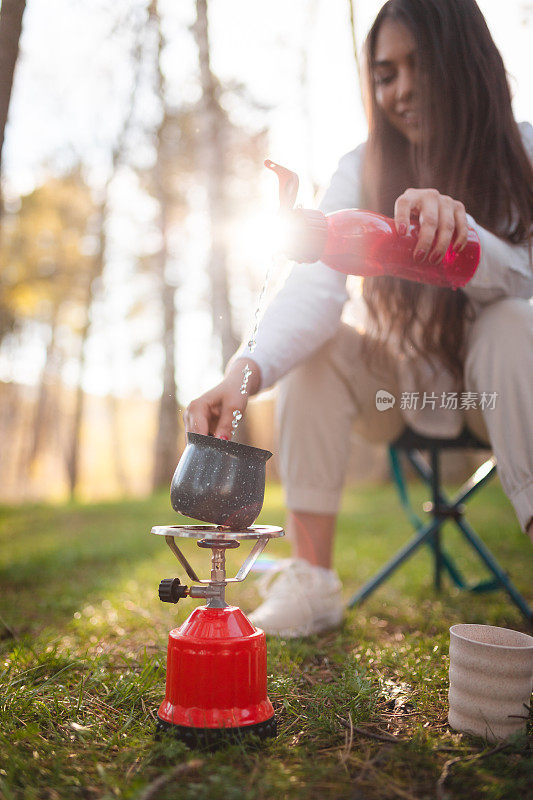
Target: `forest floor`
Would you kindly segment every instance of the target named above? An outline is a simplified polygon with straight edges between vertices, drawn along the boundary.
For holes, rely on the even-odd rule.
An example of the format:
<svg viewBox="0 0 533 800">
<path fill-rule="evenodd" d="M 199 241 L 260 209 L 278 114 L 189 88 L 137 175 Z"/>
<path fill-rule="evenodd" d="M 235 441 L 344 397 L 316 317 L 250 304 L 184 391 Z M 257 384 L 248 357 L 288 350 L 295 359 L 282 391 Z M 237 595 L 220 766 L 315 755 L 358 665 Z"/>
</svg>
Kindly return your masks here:
<svg viewBox="0 0 533 800">
<path fill-rule="evenodd" d="M 161 538 L 149 535 L 152 524 L 176 524 L 166 492 L 147 499 L 96 504 L 34 505 L 0 508 L 1 661 L 0 676 L 0 797 L 4 800 L 126 798 L 168 800 L 248 800 L 298 798 L 369 800 L 525 800 L 533 797 L 533 719 L 529 721 L 528 735 L 498 747 L 448 729 L 447 718 L 449 625 L 459 622 L 488 623 L 531 632 L 524 618 L 501 591 L 485 595 L 462 593 L 446 584 L 440 595 L 433 590 L 431 564 L 427 547 L 409 561 L 363 605 L 348 612 L 341 630 L 307 639 L 287 640 L 268 638 L 268 685 L 278 722 L 278 737 L 259 746 L 231 745 L 214 752 L 192 751 L 170 738 L 154 739 L 156 712 L 164 693 L 167 632 L 193 610 L 191 599 L 172 607 L 157 600 L 158 580 L 183 572 Z M 348 599 L 412 534 L 391 485 L 359 487 L 346 491 L 334 558 Z M 469 519 L 529 602 L 533 603 L 533 551 L 498 483 L 484 489 L 469 505 Z M 282 495 L 279 486 L 269 484 L 260 522 L 283 525 Z M 254 573 L 228 595 L 246 611 L 258 601 Z M 452 530 L 444 530 L 447 546 L 465 568 L 481 573 Z M 208 561 L 191 540 L 183 546 L 200 571 Z M 271 542 L 267 555 L 282 558 L 290 554 L 288 541 Z M 229 553 L 230 570 L 239 563 L 239 551 Z M 422 501 L 422 489 L 416 485 L 413 495 Z"/>
</svg>

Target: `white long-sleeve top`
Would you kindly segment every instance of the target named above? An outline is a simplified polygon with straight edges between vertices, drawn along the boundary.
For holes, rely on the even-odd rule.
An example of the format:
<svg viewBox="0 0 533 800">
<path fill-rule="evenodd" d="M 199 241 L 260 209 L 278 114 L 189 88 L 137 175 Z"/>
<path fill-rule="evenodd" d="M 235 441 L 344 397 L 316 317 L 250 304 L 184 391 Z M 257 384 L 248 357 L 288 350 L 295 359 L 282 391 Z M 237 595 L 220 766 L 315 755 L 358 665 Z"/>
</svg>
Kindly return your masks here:
<svg viewBox="0 0 533 800">
<path fill-rule="evenodd" d="M 332 337 L 339 326 L 344 305 L 348 299 L 346 276 L 320 262 L 294 265 L 284 285 L 268 306 L 259 325 L 254 352 L 243 346 L 236 355 L 253 359 L 261 369 L 261 389 L 268 388 Z M 463 290 L 470 299 L 476 316 L 483 306 L 505 296 L 529 298 L 533 295 L 533 272 L 527 244 L 512 244 L 488 231 L 467 214 L 469 225 L 477 231 L 481 245 L 481 259 L 475 274 Z M 361 207 L 361 171 L 364 144 L 343 156 L 320 205 L 320 209 L 326 214 L 340 209 Z M 424 359 L 406 357 L 398 360 L 398 379 L 401 392 L 432 391 L 439 397 L 442 392 L 457 391 L 456 382 L 444 365 L 433 360 L 436 375 Z M 462 412 L 458 409 L 433 409 L 428 405 L 424 408 L 404 409 L 403 413 L 410 425 L 421 433 L 431 436 L 456 436 L 462 428 Z M 527 122 L 519 125 L 523 141 L 530 158 L 533 163 L 533 127 Z"/>
</svg>

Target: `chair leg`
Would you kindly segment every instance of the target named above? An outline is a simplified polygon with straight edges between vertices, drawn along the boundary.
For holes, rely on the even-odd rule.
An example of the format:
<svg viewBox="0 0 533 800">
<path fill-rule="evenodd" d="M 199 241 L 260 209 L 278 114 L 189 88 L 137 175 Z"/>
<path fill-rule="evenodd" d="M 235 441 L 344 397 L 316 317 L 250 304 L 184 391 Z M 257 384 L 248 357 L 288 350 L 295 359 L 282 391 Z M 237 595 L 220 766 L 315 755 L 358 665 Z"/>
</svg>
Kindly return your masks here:
<svg viewBox="0 0 533 800">
<path fill-rule="evenodd" d="M 512 601 L 529 621 L 533 623 L 533 611 L 530 607 L 504 571 L 492 555 L 486 546 L 467 522 L 463 519 L 457 519 L 456 523 L 462 532 L 464 537 L 478 554 L 480 558 L 485 564 L 490 572 L 494 575 L 500 585 L 507 593 Z"/>
<path fill-rule="evenodd" d="M 376 589 L 405 561 L 422 545 L 432 539 L 435 531 L 442 523 L 437 520 L 424 527 L 411 539 L 409 543 L 399 550 L 397 554 L 371 579 L 357 592 L 353 595 L 348 604 L 349 608 L 364 600 Z"/>
<path fill-rule="evenodd" d="M 533 621 L 533 612 L 517 589 L 477 534 L 461 514 L 453 519 L 466 541 L 474 550 L 490 572 L 495 577 L 495 582 L 484 582 L 468 588 L 472 591 L 492 590 L 496 588 L 502 588 L 506 591 L 513 602 L 527 619 Z M 471 478 L 466 481 L 451 501 L 447 499 L 445 493 L 439 492 L 439 501 L 452 507 L 457 507 L 463 504 L 471 495 L 494 475 L 496 470 L 496 460 L 493 456 L 481 465 Z"/>
<path fill-rule="evenodd" d="M 434 460 L 432 471 L 418 451 L 406 451 L 408 460 L 424 482 L 432 489 L 432 509 L 442 507 L 456 512 L 451 519 L 456 523 L 458 518 L 463 518 L 462 506 L 471 496 L 494 476 L 496 472 L 496 460 L 493 456 L 482 464 L 475 472 L 460 488 L 454 497 L 450 500 L 440 488 L 440 478 L 434 481 L 435 465 Z M 456 586 L 461 589 L 474 592 L 491 591 L 500 587 L 500 579 L 479 582 L 473 585 L 465 581 L 452 558 L 445 553 L 439 543 L 439 556 L 441 563 Z M 430 546 L 436 551 L 435 543 L 430 541 Z M 443 515 L 443 521 L 447 517 Z M 438 533 L 440 537 L 440 528 Z"/>
<path fill-rule="evenodd" d="M 406 512 L 415 531 L 419 532 L 426 527 L 411 505 L 399 454 L 392 446 L 389 451 L 391 471 L 399 493 L 400 501 Z M 439 580 L 442 569 L 445 569 L 454 585 L 462 589 L 468 588 L 467 583 L 452 559 L 446 553 L 441 546 L 440 525 L 436 531 L 433 539 L 429 539 L 427 543 L 432 549 L 436 562 L 438 553 L 439 575 Z M 438 493 L 438 481 L 435 486 L 432 472 L 420 454 L 416 451 L 406 451 L 406 456 L 414 469 L 425 483 L 432 489 L 434 507 L 436 502 L 446 502 L 444 498 Z"/>
<path fill-rule="evenodd" d="M 436 591 L 440 593 L 442 586 L 441 574 L 443 565 L 440 526 L 435 531 L 433 539 L 434 567 L 434 586 Z M 439 455 L 438 450 L 434 449 L 431 452 L 431 484 L 433 508 L 438 508 L 439 502 L 439 488 L 440 478 Z M 433 518 L 439 518 L 438 515 L 433 515 Z"/>
<path fill-rule="evenodd" d="M 489 571 L 495 578 L 495 582 L 483 582 L 474 586 L 467 586 L 451 558 L 442 550 L 440 530 L 447 516 L 433 515 L 432 521 L 425 526 L 419 527 L 414 537 L 371 579 L 357 592 L 353 595 L 348 604 L 349 608 L 364 600 L 372 593 L 405 561 L 423 544 L 427 544 L 432 548 L 434 555 L 434 581 L 437 592 L 441 589 L 443 567 L 447 571 L 454 583 L 461 588 L 480 591 L 501 587 L 506 591 L 512 601 L 529 621 L 533 623 L 533 611 L 511 581 L 479 537 L 463 517 L 460 507 L 471 495 L 494 475 L 496 468 L 496 461 L 494 457 L 485 462 L 461 488 L 451 502 L 440 489 L 440 481 L 438 453 L 432 449 L 431 454 L 431 470 L 420 454 L 414 451 L 407 451 L 407 457 L 421 478 L 431 487 L 433 508 L 445 507 L 457 510 L 457 514 L 452 518 L 465 539 L 478 555 Z M 391 462 L 401 501 L 415 527 L 418 519 L 409 502 L 401 469 L 397 455 L 391 453 Z"/>
</svg>

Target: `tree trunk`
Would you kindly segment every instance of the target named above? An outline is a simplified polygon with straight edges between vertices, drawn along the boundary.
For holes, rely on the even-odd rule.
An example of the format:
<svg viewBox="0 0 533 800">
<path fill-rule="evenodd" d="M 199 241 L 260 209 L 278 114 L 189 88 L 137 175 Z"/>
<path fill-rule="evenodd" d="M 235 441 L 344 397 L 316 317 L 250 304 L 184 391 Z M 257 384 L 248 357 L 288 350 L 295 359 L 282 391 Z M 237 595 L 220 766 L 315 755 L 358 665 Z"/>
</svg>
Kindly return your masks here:
<svg viewBox="0 0 533 800">
<path fill-rule="evenodd" d="M 0 220 L 3 214 L 3 200 L 1 186 L 1 180 L 3 176 L 2 155 L 4 140 L 14 76 L 15 68 L 19 51 L 19 44 L 22 26 L 22 19 L 25 7 L 25 0 L 2 0 L 0 12 Z"/>
<path fill-rule="evenodd" d="M 356 17 L 354 5 L 354 0 L 349 0 L 350 27 L 351 31 L 353 52 L 359 84 L 361 80 L 361 73 L 360 62 L 357 44 L 356 31 L 355 17 Z"/>
<path fill-rule="evenodd" d="M 208 28 L 207 7 L 207 0 L 196 0 L 196 17 L 194 32 L 198 49 L 203 109 L 203 123 L 200 134 L 207 193 L 208 213 L 210 224 L 210 250 L 208 268 L 210 282 L 213 329 L 221 345 L 223 366 L 225 366 L 239 345 L 239 340 L 233 329 L 228 287 L 227 262 L 227 252 L 225 242 L 225 227 L 227 223 L 225 187 L 226 177 L 226 152 L 225 141 L 226 119 L 219 101 L 219 85 L 211 69 Z"/>
<path fill-rule="evenodd" d="M 115 476 L 121 495 L 127 495 L 130 488 L 124 464 L 121 430 L 119 422 L 120 412 L 120 405 L 117 396 L 110 392 L 106 398 L 106 408 L 109 422 L 110 434 L 111 457 Z"/>
<path fill-rule="evenodd" d="M 176 466 L 178 454 L 178 438 L 180 425 L 175 374 L 175 300 L 176 288 L 166 280 L 166 270 L 168 258 L 169 212 L 171 201 L 171 194 L 167 189 L 165 178 L 167 173 L 166 166 L 165 134 L 166 108 L 165 84 L 161 66 L 161 57 L 164 45 L 157 0 L 153 0 L 150 7 L 150 18 L 157 32 L 156 77 L 157 82 L 156 89 L 161 106 L 162 118 L 156 133 L 157 158 L 154 170 L 155 193 L 159 206 L 159 217 L 158 224 L 161 241 L 161 246 L 156 256 L 155 269 L 158 278 L 162 315 L 162 343 L 164 355 L 163 386 L 159 407 L 152 479 L 152 489 L 156 490 L 169 484 Z"/>
<path fill-rule="evenodd" d="M 153 491 L 169 485 L 178 460 L 179 411 L 176 393 L 175 368 L 175 288 L 168 285 L 164 278 L 164 269 L 166 261 L 166 232 L 165 243 L 159 255 L 159 263 L 161 297 L 163 309 L 163 332 L 162 341 L 164 353 L 163 387 L 159 405 L 158 425 L 155 443 L 152 485 Z"/>
<path fill-rule="evenodd" d="M 87 343 L 91 325 L 90 310 L 95 298 L 96 279 L 102 274 L 105 262 L 106 244 L 106 232 L 105 228 L 107 215 L 108 191 L 111 178 L 109 179 L 104 190 L 104 195 L 98 210 L 98 248 L 94 258 L 92 270 L 88 277 L 85 298 L 85 316 L 84 323 L 80 332 L 80 344 L 78 368 L 78 377 L 75 394 L 73 416 L 69 439 L 67 446 L 66 466 L 70 497 L 74 499 L 79 480 L 81 427 L 83 419 L 85 399 L 85 394 L 83 390 L 83 378 L 86 370 L 87 350 Z"/>
<path fill-rule="evenodd" d="M 85 352 L 89 326 L 87 325 L 82 335 L 80 347 L 79 375 L 78 382 L 75 393 L 74 410 L 72 423 L 70 431 L 70 440 L 67 445 L 66 467 L 70 498 L 74 500 L 79 481 L 81 426 L 83 418 L 84 404 L 84 396 L 82 380 L 85 369 Z"/>
<path fill-rule="evenodd" d="M 309 72 L 309 44 L 313 39 L 313 31 L 316 21 L 318 0 L 309 0 L 304 9 L 304 18 L 301 23 L 304 32 L 301 50 L 300 72 L 299 76 L 302 122 L 302 141 L 305 154 L 305 165 L 308 177 L 313 188 L 313 195 L 315 198 L 320 186 L 314 178 L 313 161 L 313 127 L 311 98 L 312 94 L 312 89 Z"/>
<path fill-rule="evenodd" d="M 89 277 L 86 293 L 86 310 L 85 321 L 80 336 L 79 370 L 70 440 L 67 446 L 67 468 L 70 496 L 74 496 L 77 487 L 79 476 L 79 460 L 81 429 L 83 418 L 85 395 L 83 391 L 83 378 L 86 366 L 86 347 L 91 325 L 90 310 L 95 298 L 96 279 L 103 274 L 106 260 L 107 238 L 106 226 L 109 207 L 109 190 L 117 169 L 123 157 L 126 145 L 126 139 L 132 119 L 135 95 L 138 84 L 141 60 L 139 52 L 136 48 L 135 77 L 132 86 L 128 112 L 125 118 L 115 146 L 112 152 L 112 166 L 111 171 L 103 187 L 97 213 L 98 222 L 97 226 L 98 248 L 94 258 L 92 271 Z"/>
<path fill-rule="evenodd" d="M 36 402 L 29 458 L 28 471 L 38 456 L 42 448 L 43 433 L 53 421 L 50 411 L 50 386 L 54 378 L 57 380 L 57 373 L 56 362 L 58 357 L 56 343 L 58 306 L 55 306 L 52 312 L 50 323 L 50 340 L 47 346 L 45 363 L 41 375 L 38 394 Z"/>
<path fill-rule="evenodd" d="M 175 287 L 168 283 L 165 276 L 168 254 L 168 200 L 162 187 L 163 173 L 163 165 L 160 160 L 161 154 L 161 127 L 158 136 L 159 157 L 156 166 L 157 177 L 156 182 L 160 210 L 159 217 L 159 230 L 161 238 L 161 247 L 156 257 L 156 271 L 159 281 L 159 289 L 162 311 L 162 343 L 164 356 L 163 377 L 163 387 L 159 405 L 157 433 L 155 442 L 152 490 L 156 490 L 169 485 L 176 466 L 178 453 L 179 417 L 175 371 Z"/>
</svg>

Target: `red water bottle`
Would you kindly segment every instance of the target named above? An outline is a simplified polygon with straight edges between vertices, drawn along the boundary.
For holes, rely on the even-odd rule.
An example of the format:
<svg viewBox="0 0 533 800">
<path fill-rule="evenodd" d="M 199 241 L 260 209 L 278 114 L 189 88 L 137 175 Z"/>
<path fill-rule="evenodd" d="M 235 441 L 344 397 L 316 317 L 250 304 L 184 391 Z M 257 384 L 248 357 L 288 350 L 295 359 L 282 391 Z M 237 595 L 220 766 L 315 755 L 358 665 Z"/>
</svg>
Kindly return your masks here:
<svg viewBox="0 0 533 800">
<path fill-rule="evenodd" d="M 374 212 L 358 209 L 345 209 L 325 215 L 319 210 L 293 208 L 298 188 L 298 178 L 296 174 L 268 160 L 264 164 L 277 174 L 280 182 L 280 206 L 287 219 L 288 233 L 285 250 L 288 257 L 298 262 L 314 262 L 319 260 L 336 270 L 348 274 L 363 276 L 391 275 L 413 281 L 457 289 L 463 286 L 474 276 L 480 257 L 480 244 L 476 231 L 469 227 L 467 244 L 459 254 L 454 251 L 452 242 L 439 265 L 414 261 L 414 254 L 419 232 L 419 222 L 413 219 L 406 234 L 400 237 L 396 231 L 394 220 Z"/>
</svg>

